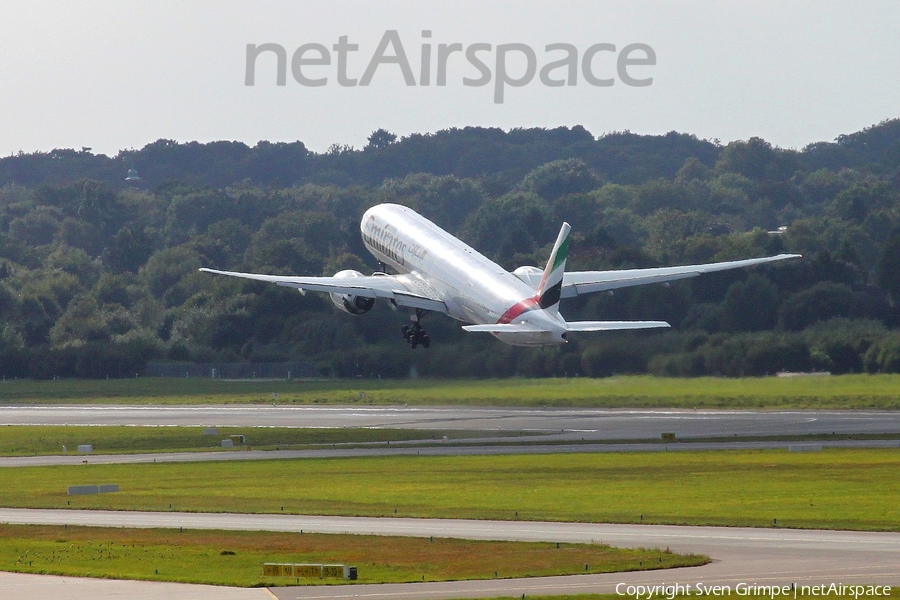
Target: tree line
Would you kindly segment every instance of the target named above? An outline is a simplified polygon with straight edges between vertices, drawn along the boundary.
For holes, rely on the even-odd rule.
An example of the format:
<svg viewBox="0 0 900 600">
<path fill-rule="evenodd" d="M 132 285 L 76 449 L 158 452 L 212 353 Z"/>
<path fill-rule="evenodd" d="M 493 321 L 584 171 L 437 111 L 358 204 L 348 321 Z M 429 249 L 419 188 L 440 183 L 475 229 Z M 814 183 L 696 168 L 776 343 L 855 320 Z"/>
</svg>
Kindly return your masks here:
<svg viewBox="0 0 900 600">
<path fill-rule="evenodd" d="M 900 372 L 900 153 L 900 119 L 798 150 L 778 148 L 759 138 L 722 144 L 677 132 L 652 137 L 617 131 L 596 138 L 582 127 L 510 130 L 463 128 L 403 137 L 378 129 L 363 149 L 335 145 L 323 153 L 309 152 L 301 142 L 244 144 L 238 142 L 184 143 L 162 140 L 110 157 L 86 149 L 15 155 L 0 159 L 0 374 L 5 377 L 124 377 L 142 373 L 148 361 L 311 361 L 323 375 L 401 377 L 413 372 L 438 376 L 603 376 L 620 373 L 759 375 L 781 371 Z M 729 260 L 789 252 L 803 253 L 803 260 L 565 301 L 561 309 L 568 319 L 664 319 L 673 324 L 672 331 L 577 335 L 563 348 L 513 349 L 491 338 L 462 332 L 455 322 L 440 316 L 426 317 L 434 347 L 412 354 L 398 333 L 406 318 L 377 303 L 373 311 L 359 318 L 334 311 L 325 296 L 198 273 L 199 267 L 287 274 L 329 275 L 349 267 L 366 273 L 378 269 L 359 237 L 359 218 L 366 208 L 383 201 L 409 205 L 510 270 L 521 265 L 544 266 L 561 220 L 573 224 L 569 269 L 615 269 Z M 142 178 L 124 180 L 130 167 Z"/>
</svg>

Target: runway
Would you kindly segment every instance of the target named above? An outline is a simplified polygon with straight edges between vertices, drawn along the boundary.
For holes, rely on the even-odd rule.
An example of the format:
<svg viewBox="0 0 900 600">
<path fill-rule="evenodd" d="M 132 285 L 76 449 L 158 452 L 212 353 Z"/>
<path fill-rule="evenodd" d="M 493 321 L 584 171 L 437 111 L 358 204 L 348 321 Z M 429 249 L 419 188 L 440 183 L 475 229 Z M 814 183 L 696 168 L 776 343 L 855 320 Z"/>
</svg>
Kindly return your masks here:
<svg viewBox="0 0 900 600">
<path fill-rule="evenodd" d="M 373 518 L 307 516 L 10 509 L 0 509 L 0 522 L 135 527 L 290 531 L 448 537 L 474 539 L 592 543 L 599 542 L 622 547 L 655 547 L 710 555 L 715 561 L 707 566 L 672 570 L 579 576 L 373 586 L 369 585 L 273 588 L 269 590 L 282 600 L 373 598 L 458 598 L 546 594 L 615 593 L 616 584 L 715 584 L 735 586 L 741 582 L 771 585 L 859 584 L 900 585 L 900 533 L 701 527 L 622 525 L 543 522 Z M 0 595 L 4 591 L 0 578 Z"/>
<path fill-rule="evenodd" d="M 900 411 L 836 411 L 794 410 L 788 411 L 635 409 L 590 409 L 447 407 L 237 405 L 137 406 L 82 405 L 78 406 L 0 406 L 0 424 L 68 425 L 221 426 L 252 427 L 367 428 L 396 428 L 430 430 L 465 430 L 491 432 L 529 432 L 566 440 L 628 440 L 659 439 L 662 432 L 671 432 L 680 437 L 778 436 L 822 434 L 873 434 L 900 433 Z"/>
</svg>

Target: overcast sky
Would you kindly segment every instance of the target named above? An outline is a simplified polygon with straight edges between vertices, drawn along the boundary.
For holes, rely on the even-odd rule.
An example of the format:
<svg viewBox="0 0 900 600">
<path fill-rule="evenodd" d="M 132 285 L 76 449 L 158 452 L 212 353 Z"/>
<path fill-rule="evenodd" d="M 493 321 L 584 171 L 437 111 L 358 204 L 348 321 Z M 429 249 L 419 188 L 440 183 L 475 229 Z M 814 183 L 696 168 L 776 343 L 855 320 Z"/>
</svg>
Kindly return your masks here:
<svg viewBox="0 0 900 600">
<path fill-rule="evenodd" d="M 656 135 L 674 130 L 724 142 L 758 135 L 781 147 L 801 147 L 900 116 L 900 4 L 897 0 L 855 2 L 767 0 L 729 1 L 578 0 L 554 2 L 514 1 L 241 1 L 95 0 L 80 2 L 4 0 L 0 12 L 0 155 L 86 146 L 108 155 L 164 138 L 178 140 L 303 141 L 310 149 L 321 152 L 334 143 L 363 147 L 370 132 L 383 127 L 400 135 L 473 125 L 509 128 L 583 125 L 596 136 L 614 130 Z M 522 44 L 534 51 L 535 75 L 528 84 L 503 86 L 503 103 L 496 103 L 499 45 Z M 548 86 L 540 80 L 541 68 L 569 56 L 568 50 L 546 51 L 549 44 L 570 44 L 578 54 L 574 85 Z M 291 59 L 303 44 L 321 44 L 329 53 L 330 65 L 298 64 L 301 76 L 326 82 L 318 88 L 300 84 L 292 74 Z M 286 50 L 286 85 L 277 85 L 276 53 L 266 52 L 255 60 L 255 85 L 245 85 L 248 44 L 278 44 Z M 628 86 L 616 68 L 625 46 L 644 43 L 655 55 L 654 65 L 623 65 L 628 78 L 653 81 L 644 87 Z M 387 31 L 395 31 L 416 85 L 407 85 L 399 62 L 378 61 L 377 50 Z M 342 35 L 359 50 L 346 53 L 346 78 L 360 80 L 375 57 L 370 85 L 341 85 L 336 45 Z M 528 61 L 522 49 L 505 52 L 506 77 L 525 80 Z M 484 77 L 464 53 L 475 43 L 492 47 L 475 53 L 492 77 L 486 85 L 470 86 L 463 83 Z M 446 56 L 446 86 L 436 86 L 438 45 L 459 44 L 463 50 Z M 612 82 L 611 86 L 590 85 L 581 67 L 584 54 L 595 44 L 611 44 L 594 53 L 589 75 Z M 430 85 L 421 85 L 422 44 L 431 49 Z M 564 81 L 568 68 L 560 65 L 547 75 Z M 315 47 L 299 57 L 312 62 L 322 54 Z M 647 52 L 637 49 L 623 59 L 647 59 Z M 380 56 L 396 57 L 396 45 L 391 43 Z"/>
</svg>

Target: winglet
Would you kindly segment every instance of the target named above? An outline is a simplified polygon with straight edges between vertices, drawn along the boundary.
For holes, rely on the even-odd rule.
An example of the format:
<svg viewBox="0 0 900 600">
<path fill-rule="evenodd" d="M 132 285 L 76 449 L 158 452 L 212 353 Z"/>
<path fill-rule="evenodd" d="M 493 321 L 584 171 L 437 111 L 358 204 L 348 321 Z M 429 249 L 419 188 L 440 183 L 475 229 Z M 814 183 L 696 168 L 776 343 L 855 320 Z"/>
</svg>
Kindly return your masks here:
<svg viewBox="0 0 900 600">
<path fill-rule="evenodd" d="M 554 314 L 558 313 L 558 309 L 568 251 L 569 241 L 568 237 L 571 229 L 570 225 L 564 222 L 555 243 L 538 288 L 539 305 L 541 309 L 547 310 Z"/>
</svg>

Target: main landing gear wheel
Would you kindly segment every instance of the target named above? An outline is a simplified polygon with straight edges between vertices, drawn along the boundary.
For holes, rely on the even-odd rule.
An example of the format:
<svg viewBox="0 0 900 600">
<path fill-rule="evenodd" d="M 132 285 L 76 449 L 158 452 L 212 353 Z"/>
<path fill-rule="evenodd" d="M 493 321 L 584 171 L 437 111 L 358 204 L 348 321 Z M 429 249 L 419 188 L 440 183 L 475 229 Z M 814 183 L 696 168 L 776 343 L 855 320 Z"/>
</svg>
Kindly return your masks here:
<svg viewBox="0 0 900 600">
<path fill-rule="evenodd" d="M 403 337 L 413 350 L 420 344 L 425 348 L 430 348 L 430 338 L 425 330 L 417 320 L 410 326 L 403 326 L 401 330 Z"/>
</svg>

